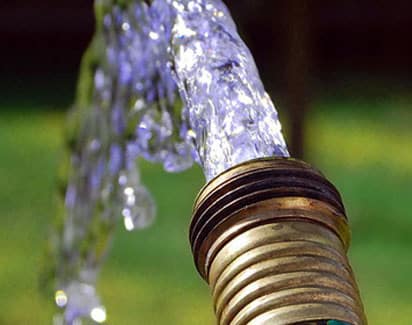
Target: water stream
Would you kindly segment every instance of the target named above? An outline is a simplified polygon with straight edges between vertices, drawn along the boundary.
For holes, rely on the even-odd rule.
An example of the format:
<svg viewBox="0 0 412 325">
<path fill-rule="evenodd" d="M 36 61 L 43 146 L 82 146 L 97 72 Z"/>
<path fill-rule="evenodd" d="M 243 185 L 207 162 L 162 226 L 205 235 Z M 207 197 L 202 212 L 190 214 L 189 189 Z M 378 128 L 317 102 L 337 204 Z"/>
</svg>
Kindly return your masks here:
<svg viewBox="0 0 412 325">
<path fill-rule="evenodd" d="M 238 34 L 234 23 L 228 10 L 222 2 L 210 0 L 196 1 L 184 0 L 186 1 L 172 1 L 176 14 L 171 43 L 171 54 L 172 66 L 179 86 L 179 90 L 185 104 L 184 118 L 193 133 L 193 141 L 207 180 L 212 178 L 227 169 L 245 161 L 260 157 L 281 156 L 289 156 L 288 151 L 282 134 L 277 112 L 270 98 L 264 89 L 251 53 Z"/>
<path fill-rule="evenodd" d="M 132 230 L 150 225 L 155 215 L 155 206 L 149 193 L 141 182 L 136 159 L 142 157 L 147 160 L 162 163 L 166 171 L 178 172 L 190 167 L 194 160 L 202 166 L 207 180 L 234 165 L 253 158 L 271 156 L 288 156 L 276 110 L 261 82 L 252 56 L 236 31 L 236 27 L 225 5 L 219 0 L 162 0 L 146 1 L 96 0 L 96 33 L 90 46 L 83 58 L 76 101 L 68 122 L 67 145 L 69 155 L 66 174 L 64 205 L 53 240 L 56 258 L 55 271 L 56 303 L 65 311 L 54 320 L 56 324 L 77 324 L 82 319 L 89 319 L 97 323 L 105 321 L 106 315 L 95 288 L 98 274 L 109 246 L 117 220 L 123 218 L 126 229 Z"/>
</svg>

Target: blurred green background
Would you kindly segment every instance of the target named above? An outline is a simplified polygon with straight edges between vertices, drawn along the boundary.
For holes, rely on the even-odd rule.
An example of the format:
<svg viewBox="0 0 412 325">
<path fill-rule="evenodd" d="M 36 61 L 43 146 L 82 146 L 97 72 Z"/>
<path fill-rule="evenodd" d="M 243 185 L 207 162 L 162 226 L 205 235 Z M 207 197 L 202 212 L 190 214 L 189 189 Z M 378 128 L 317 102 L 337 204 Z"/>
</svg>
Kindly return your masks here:
<svg viewBox="0 0 412 325">
<path fill-rule="evenodd" d="M 412 98 L 400 95 L 377 102 L 372 99 L 360 102 L 340 100 L 321 100 L 315 104 L 309 123 L 308 159 L 322 169 L 341 191 L 350 217 L 353 233 L 353 241 L 350 253 L 369 318 L 370 324 L 409 324 L 412 317 L 411 299 L 412 283 L 410 276 L 412 268 L 412 220 L 410 211 L 412 168 L 411 138 Z M 203 178 L 198 168 L 178 175 L 164 173 L 158 166 L 143 164 L 142 173 L 158 204 L 158 219 L 152 227 L 141 232 L 128 233 L 119 225 L 112 250 L 98 284 L 107 307 L 109 324 L 213 324 L 213 314 L 208 290 L 196 273 L 191 258 L 187 237 L 187 232 L 192 202 L 203 182 Z M 61 137 L 65 113 L 41 108 L 21 111 L 18 106 L 1 107 L 0 132 L 1 163 L 0 168 L 1 261 L 0 276 L 0 324 L 48 324 L 52 313 L 52 298 L 41 295 L 37 287 L 43 246 L 45 243 L 48 225 L 54 213 L 55 177 L 62 146 Z"/>
<path fill-rule="evenodd" d="M 276 51 L 283 43 L 276 40 L 289 37 L 283 28 L 273 34 L 274 45 L 269 46 L 267 39 L 260 42 L 256 32 L 264 28 L 257 23 L 263 4 L 254 6 L 249 1 L 239 1 L 232 5 L 243 34 L 251 46 L 269 89 L 279 103 L 278 107 L 289 140 L 292 136 L 296 117 L 287 110 L 293 105 L 294 90 L 307 99 L 299 104 L 305 105 L 302 149 L 305 159 L 317 166 L 334 182 L 341 191 L 351 223 L 353 235 L 350 257 L 357 276 L 370 325 L 394 324 L 407 325 L 412 323 L 412 213 L 409 205 L 412 198 L 412 99 L 408 68 L 404 60 L 411 55 L 404 42 L 406 2 L 389 12 L 386 4 L 367 10 L 355 6 L 350 1 L 343 7 L 328 5 L 326 9 L 316 2 L 310 9 L 313 27 L 310 36 L 300 37 L 313 41 L 300 42 L 305 59 L 290 55 L 276 56 Z M 49 226 L 55 212 L 56 183 L 58 164 L 62 157 L 65 110 L 73 99 L 76 72 L 81 53 L 92 31 L 91 2 L 72 1 L 66 8 L 43 5 L 40 10 L 60 12 L 53 21 L 48 15 L 45 23 L 54 26 L 47 33 L 35 18 L 37 3 L 28 1 L 24 8 L 11 3 L 2 13 L 3 32 L 8 32 L 5 43 L 14 45 L 1 64 L 0 138 L 0 324 L 50 324 L 54 311 L 53 298 L 43 294 L 38 281 Z M 190 252 L 187 234 L 193 200 L 204 181 L 198 167 L 181 174 L 166 174 L 160 167 L 142 163 L 142 175 L 158 203 L 158 219 L 152 227 L 141 232 L 129 233 L 119 224 L 111 252 L 97 285 L 107 308 L 109 324 L 214 324 L 214 319 L 208 289 L 195 271 Z M 302 73 L 305 82 L 293 74 L 294 67 L 286 64 L 285 78 L 275 73 L 289 60 L 307 62 L 311 69 Z M 75 17 L 80 12 L 83 18 L 71 29 L 66 15 Z M 23 11 L 26 15 L 25 22 L 32 22 L 34 34 L 17 18 Z M 268 6 L 281 6 L 282 1 L 262 1 Z M 15 27 L 7 29 L 7 20 L 13 21 Z M 359 28 L 365 34 L 355 35 L 354 27 Z M 27 36 L 35 37 L 38 41 L 25 41 Z M 292 39 L 290 49 L 297 45 Z"/>
</svg>

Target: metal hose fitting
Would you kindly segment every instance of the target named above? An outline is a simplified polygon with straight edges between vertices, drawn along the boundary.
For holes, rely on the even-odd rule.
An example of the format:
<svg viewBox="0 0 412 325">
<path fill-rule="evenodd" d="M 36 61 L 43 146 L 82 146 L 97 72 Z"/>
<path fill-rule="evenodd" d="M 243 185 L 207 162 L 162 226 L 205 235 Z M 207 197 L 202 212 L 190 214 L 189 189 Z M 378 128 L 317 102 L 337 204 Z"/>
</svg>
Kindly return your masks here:
<svg viewBox="0 0 412 325">
<path fill-rule="evenodd" d="M 338 191 L 321 173 L 302 161 L 282 158 L 270 158 L 250 161 L 229 169 L 208 183 L 201 191 L 196 201 L 190 228 L 190 240 L 196 266 L 201 276 L 211 286 L 218 325 L 307 324 L 327 324 L 334 321 L 355 325 L 363 325 L 367 323 L 359 293 L 347 256 L 350 238 L 349 228 L 343 205 Z"/>
</svg>

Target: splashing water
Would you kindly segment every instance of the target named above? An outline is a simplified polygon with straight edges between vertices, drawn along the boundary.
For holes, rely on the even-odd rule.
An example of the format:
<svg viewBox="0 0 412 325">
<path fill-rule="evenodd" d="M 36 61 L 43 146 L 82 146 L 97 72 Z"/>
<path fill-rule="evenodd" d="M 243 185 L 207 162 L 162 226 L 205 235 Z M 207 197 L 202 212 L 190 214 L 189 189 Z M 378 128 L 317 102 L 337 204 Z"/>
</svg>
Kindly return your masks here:
<svg viewBox="0 0 412 325">
<path fill-rule="evenodd" d="M 231 166 L 253 158 L 276 155 L 288 156 L 276 110 L 269 97 L 264 90 L 251 54 L 237 33 L 235 25 L 223 3 L 218 0 L 153 0 L 149 6 L 144 0 L 116 2 L 108 0 L 96 0 L 96 34 L 83 60 L 76 103 L 69 126 L 68 143 L 70 158 L 65 195 L 65 211 L 59 232 L 54 239 L 58 258 L 56 265 L 57 290 L 55 297 L 57 305 L 65 308 L 63 316 L 55 319 L 55 324 L 73 324 L 81 319 L 90 319 L 96 322 L 104 322 L 106 314 L 95 289 L 96 280 L 112 237 L 117 220 L 122 217 L 127 231 L 141 228 L 151 224 L 155 213 L 154 203 L 149 193 L 141 183 L 136 161 L 139 156 L 151 161 L 162 163 L 166 171 L 177 172 L 192 166 L 193 160 L 201 164 L 208 180 Z"/>
<path fill-rule="evenodd" d="M 166 21 L 171 15 L 155 6 L 150 7 L 143 1 L 134 2 L 128 7 L 112 6 L 104 1 L 96 2 L 97 30 L 94 39 L 83 60 L 79 81 L 79 90 L 74 111 L 71 118 L 67 143 L 71 153 L 65 199 L 65 211 L 61 229 L 55 239 L 58 259 L 56 264 L 57 292 L 67 300 L 63 317 L 55 321 L 70 324 L 80 319 L 94 319 L 102 307 L 94 288 L 100 267 L 103 261 L 113 233 L 116 221 L 122 216 L 127 230 L 142 228 L 150 224 L 154 217 L 155 207 L 150 195 L 141 183 L 135 159 L 140 156 L 152 161 L 162 162 L 167 171 L 179 171 L 191 166 L 191 148 L 179 139 L 180 114 L 174 112 L 181 110 L 180 100 L 176 93 L 176 86 L 167 67 L 166 37 L 158 37 L 170 33 L 171 23 Z M 76 301 L 89 301 L 85 305 Z"/>
</svg>

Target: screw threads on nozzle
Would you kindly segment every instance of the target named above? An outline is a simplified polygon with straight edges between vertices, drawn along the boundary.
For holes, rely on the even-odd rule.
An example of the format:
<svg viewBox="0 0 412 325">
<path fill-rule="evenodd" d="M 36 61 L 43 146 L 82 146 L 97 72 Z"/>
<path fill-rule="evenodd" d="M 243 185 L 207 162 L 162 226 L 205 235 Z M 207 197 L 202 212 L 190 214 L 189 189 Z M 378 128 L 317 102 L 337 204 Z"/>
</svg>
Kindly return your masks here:
<svg viewBox="0 0 412 325">
<path fill-rule="evenodd" d="M 227 171 L 208 183 L 197 198 L 190 230 L 190 239 L 197 269 L 212 289 L 216 316 L 220 325 L 265 324 L 292 324 L 311 321 L 336 320 L 356 325 L 366 323 L 358 289 L 346 254 L 349 244 L 349 230 L 342 202 L 338 192 L 320 173 L 305 163 L 291 159 L 274 158 L 255 160 L 239 165 Z"/>
</svg>

